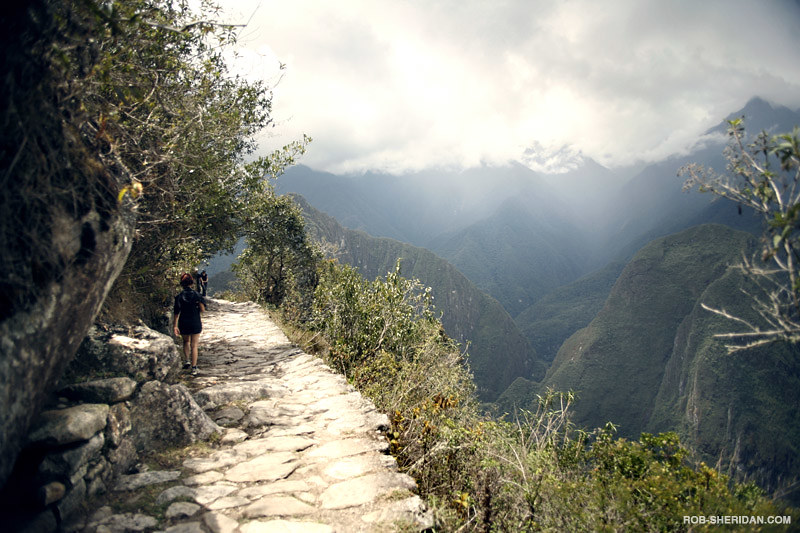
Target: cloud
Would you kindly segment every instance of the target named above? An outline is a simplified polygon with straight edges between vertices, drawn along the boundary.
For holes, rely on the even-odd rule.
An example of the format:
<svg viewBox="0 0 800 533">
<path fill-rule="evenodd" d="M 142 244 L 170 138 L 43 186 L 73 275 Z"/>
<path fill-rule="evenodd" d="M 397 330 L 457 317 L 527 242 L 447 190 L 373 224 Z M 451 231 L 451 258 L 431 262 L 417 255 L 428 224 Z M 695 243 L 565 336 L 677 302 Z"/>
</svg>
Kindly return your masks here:
<svg viewBox="0 0 800 533">
<path fill-rule="evenodd" d="M 756 95 L 790 107 L 800 107 L 800 9 L 796 3 L 758 3 L 744 0 L 674 1 L 512 0 L 489 2 L 478 0 L 389 1 L 224 0 L 229 20 L 252 20 L 240 37 L 241 66 L 250 74 L 273 82 L 284 76 L 275 88 L 274 110 L 278 125 L 263 143 L 267 150 L 307 134 L 315 138 L 303 163 L 333 172 L 375 169 L 396 171 L 434 166 L 471 166 L 522 158 L 529 148 L 557 152 L 567 146 L 610 166 L 662 158 L 695 142 L 698 136 Z"/>
</svg>

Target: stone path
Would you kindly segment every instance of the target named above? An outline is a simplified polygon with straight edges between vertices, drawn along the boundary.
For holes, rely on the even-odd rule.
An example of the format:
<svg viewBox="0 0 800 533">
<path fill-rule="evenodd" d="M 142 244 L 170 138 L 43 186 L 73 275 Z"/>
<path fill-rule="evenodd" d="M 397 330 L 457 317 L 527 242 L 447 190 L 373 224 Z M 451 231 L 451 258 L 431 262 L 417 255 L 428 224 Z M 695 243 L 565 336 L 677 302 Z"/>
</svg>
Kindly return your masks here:
<svg viewBox="0 0 800 533">
<path fill-rule="evenodd" d="M 153 471 L 124 476 L 114 490 L 122 497 L 135 498 L 136 491 L 147 490 L 166 511 L 160 519 L 140 513 L 113 514 L 109 506 L 99 509 L 90 520 L 89 528 L 98 531 L 149 531 L 234 533 L 299 532 L 417 531 L 434 526 L 420 498 L 413 494 L 416 485 L 411 477 L 397 472 L 395 459 L 387 454 L 388 443 L 379 431 L 388 427 L 388 419 L 321 361 L 291 345 L 283 333 L 255 304 L 212 300 L 204 319 L 198 376 L 188 379 L 196 401 L 223 428 L 223 436 L 211 450 L 184 459 L 181 470 Z"/>
</svg>

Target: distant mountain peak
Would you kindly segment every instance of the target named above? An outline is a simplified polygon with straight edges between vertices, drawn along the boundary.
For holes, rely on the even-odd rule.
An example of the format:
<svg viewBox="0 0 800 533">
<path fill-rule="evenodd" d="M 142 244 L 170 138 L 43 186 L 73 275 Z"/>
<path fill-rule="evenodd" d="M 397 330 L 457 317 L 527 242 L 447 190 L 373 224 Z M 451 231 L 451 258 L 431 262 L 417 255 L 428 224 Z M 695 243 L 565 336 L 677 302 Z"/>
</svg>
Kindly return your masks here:
<svg viewBox="0 0 800 533">
<path fill-rule="evenodd" d="M 556 147 L 547 147 L 536 141 L 532 146 L 527 148 L 520 159 L 520 162 L 532 170 L 546 174 L 560 174 L 575 170 L 581 167 L 586 163 L 587 159 L 580 150 L 571 145 L 564 145 Z"/>
<path fill-rule="evenodd" d="M 721 133 L 726 133 L 728 129 L 728 121 L 744 117 L 744 125 L 747 132 L 751 134 L 755 134 L 763 130 L 773 134 L 789 131 L 796 125 L 800 124 L 800 110 L 792 110 L 785 106 L 771 103 L 764 98 L 756 96 L 750 99 L 743 108 L 730 114 L 720 124 L 709 130 L 706 134 Z"/>
</svg>

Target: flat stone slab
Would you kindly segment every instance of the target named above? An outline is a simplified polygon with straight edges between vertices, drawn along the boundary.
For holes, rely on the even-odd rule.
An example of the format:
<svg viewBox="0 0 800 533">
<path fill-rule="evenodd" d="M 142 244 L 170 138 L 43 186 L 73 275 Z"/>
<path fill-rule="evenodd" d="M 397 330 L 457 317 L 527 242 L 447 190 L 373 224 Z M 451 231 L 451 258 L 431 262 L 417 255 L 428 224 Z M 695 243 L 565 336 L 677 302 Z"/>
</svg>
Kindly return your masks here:
<svg viewBox="0 0 800 533">
<path fill-rule="evenodd" d="M 238 482 L 267 482 L 274 481 L 288 477 L 299 465 L 294 454 L 287 452 L 278 452 L 257 457 L 248 461 L 242 462 L 231 468 L 225 474 L 225 479 L 229 481 Z"/>
<path fill-rule="evenodd" d="M 209 387 L 195 393 L 194 397 L 198 404 L 205 410 L 213 409 L 219 406 L 239 401 L 250 401 L 261 398 L 268 397 L 280 392 L 281 388 L 271 382 L 275 380 L 266 380 L 262 381 L 242 381 L 217 385 Z"/>
<path fill-rule="evenodd" d="M 175 502 L 170 505 L 165 512 L 166 518 L 171 519 L 190 517 L 195 515 L 201 508 L 200 506 L 194 503 L 186 502 Z"/>
<path fill-rule="evenodd" d="M 222 469 L 239 463 L 242 458 L 238 456 L 233 452 L 229 450 L 225 450 L 214 454 L 209 457 L 191 458 L 184 461 L 183 467 L 196 473 L 201 473 L 209 471 Z"/>
<path fill-rule="evenodd" d="M 203 515 L 203 522 L 209 530 L 210 530 L 214 533 L 237 533 L 239 525 L 238 521 L 223 514 L 218 512 L 209 512 Z"/>
<path fill-rule="evenodd" d="M 43 411 L 39 416 L 28 436 L 29 443 L 56 446 L 89 440 L 106 426 L 109 409 L 108 404 L 82 404 L 73 407 L 62 409 Z"/>
<path fill-rule="evenodd" d="M 240 529 L 241 533 L 333 533 L 334 529 L 330 525 L 313 522 L 298 522 L 283 520 L 271 520 L 266 522 L 260 521 L 252 521 L 242 525 Z"/>
<path fill-rule="evenodd" d="M 268 436 L 264 438 L 245 441 L 235 446 L 234 449 L 238 452 L 246 454 L 251 456 L 263 454 L 269 452 L 295 452 L 304 450 L 315 444 L 315 440 L 307 437 L 297 436 Z"/>
<path fill-rule="evenodd" d="M 393 457 L 384 457 L 373 454 L 361 454 L 356 456 L 346 457 L 331 463 L 323 469 L 323 474 L 327 477 L 337 481 L 345 480 L 355 478 L 372 472 L 396 468 L 396 463 Z"/>
<path fill-rule="evenodd" d="M 213 502 L 225 497 L 235 492 L 238 488 L 236 485 L 228 483 L 221 482 L 211 485 L 207 485 L 194 488 L 194 501 L 200 505 L 207 506 Z"/>
<path fill-rule="evenodd" d="M 295 498 L 290 496 L 266 496 L 244 508 L 243 513 L 245 517 L 254 518 L 269 516 L 279 517 L 280 516 L 291 516 L 308 515 L 317 511 L 314 507 Z"/>
<path fill-rule="evenodd" d="M 346 438 L 329 442 L 318 447 L 307 453 L 307 456 L 315 458 L 336 459 L 373 451 L 384 451 L 388 449 L 388 442 L 384 441 L 382 442 L 375 439 L 361 438 Z"/>
<path fill-rule="evenodd" d="M 77 400 L 87 403 L 101 403 L 108 404 L 120 402 L 131 398 L 136 389 L 137 383 L 129 377 L 116 377 L 69 385 L 59 390 L 59 394 L 73 400 Z"/>
<path fill-rule="evenodd" d="M 188 486 L 212 484 L 223 479 L 224 475 L 220 472 L 212 470 L 191 476 L 183 479 L 183 483 Z"/>
<path fill-rule="evenodd" d="M 181 475 L 181 471 L 151 471 L 147 472 L 120 476 L 114 488 L 115 491 L 131 491 L 146 486 L 168 482 L 178 479 Z"/>
<path fill-rule="evenodd" d="M 415 482 L 407 475 L 395 473 L 375 473 L 334 484 L 324 491 L 321 496 L 321 504 L 323 509 L 341 509 L 353 507 L 372 502 L 385 494 L 398 490 L 412 491 L 416 488 Z"/>
</svg>

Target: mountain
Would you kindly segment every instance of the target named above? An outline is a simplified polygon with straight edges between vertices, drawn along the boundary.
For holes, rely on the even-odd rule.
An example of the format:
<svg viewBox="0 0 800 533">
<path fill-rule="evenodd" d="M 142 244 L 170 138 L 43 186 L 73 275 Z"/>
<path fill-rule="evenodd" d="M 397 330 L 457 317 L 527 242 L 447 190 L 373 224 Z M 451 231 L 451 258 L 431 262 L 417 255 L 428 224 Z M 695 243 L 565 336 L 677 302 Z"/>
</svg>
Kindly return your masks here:
<svg viewBox="0 0 800 533">
<path fill-rule="evenodd" d="M 419 279 L 422 283 L 432 288 L 436 309 L 442 313 L 442 323 L 450 336 L 463 343 L 468 343 L 469 364 L 474 376 L 480 397 L 485 400 L 493 400 L 518 376 L 535 376 L 540 379 L 544 376 L 545 364 L 536 354 L 509 315 L 497 301 L 478 289 L 452 265 L 427 250 L 387 238 L 372 237 L 363 232 L 345 228 L 332 217 L 314 208 L 303 197 L 295 196 L 295 200 L 302 209 L 308 230 L 314 240 L 326 243 L 326 249 L 334 249 L 338 260 L 356 267 L 368 279 L 385 276 L 394 266 L 397 259 L 401 259 L 401 274 L 406 277 Z"/>
<path fill-rule="evenodd" d="M 453 264 L 480 288 L 498 299 L 512 316 L 518 314 L 553 289 L 571 281 L 583 274 L 587 256 L 586 243 L 579 230 L 557 215 L 557 209 L 545 209 L 538 199 L 520 192 L 518 196 L 507 200 L 490 216 L 453 234 L 441 236 L 430 243 L 429 248 Z"/>
<path fill-rule="evenodd" d="M 562 200 L 551 185 L 538 174 L 518 163 L 503 167 L 483 167 L 459 172 L 431 171 L 401 176 L 370 174 L 358 176 L 338 176 L 313 171 L 307 168 L 292 168 L 278 180 L 276 187 L 279 192 L 293 192 L 304 196 L 311 205 L 330 215 L 350 229 L 360 229 L 374 236 L 385 236 L 427 248 L 454 265 L 479 287 L 497 299 L 513 317 L 552 289 L 575 279 L 589 270 L 587 264 L 594 239 L 584 236 L 585 226 L 576 222 L 575 210 L 571 204 Z"/>
<path fill-rule="evenodd" d="M 578 397 L 573 413 L 578 427 L 593 428 L 614 422 L 622 436 L 637 438 L 641 432 L 677 431 L 699 459 L 716 465 L 729 474 L 754 480 L 769 491 L 785 489 L 800 478 L 800 419 L 797 408 L 800 403 L 800 346 L 779 343 L 729 354 L 722 341 L 713 336 L 736 327 L 731 322 L 700 307 L 704 303 L 760 323 L 749 298 L 742 296 L 742 289 L 756 295 L 759 289 L 747 281 L 738 269 L 728 267 L 758 246 L 753 235 L 716 224 L 700 225 L 646 244 L 626 265 L 601 308 L 588 325 L 564 341 L 544 380 L 539 383 L 520 376 L 496 401 L 500 413 L 511 413 L 518 408 L 533 408 L 536 396 L 548 388 L 577 391 Z M 567 303 L 579 301 L 569 295 L 582 285 L 597 286 L 593 275 L 555 292 L 565 295 Z M 796 503 L 800 499 L 796 493 L 788 498 Z"/>
<path fill-rule="evenodd" d="M 559 390 L 577 390 L 580 397 L 575 410 L 576 422 L 582 426 L 597 427 L 611 421 L 618 425 L 623 436 L 636 437 L 647 426 L 665 370 L 665 366 L 673 350 L 677 331 L 681 323 L 689 314 L 709 284 L 724 275 L 729 265 L 737 262 L 746 246 L 752 242 L 752 236 L 718 225 L 703 225 L 651 242 L 641 249 L 625 267 L 612 289 L 603 307 L 588 326 L 576 332 L 562 346 L 541 385 Z"/>
<path fill-rule="evenodd" d="M 563 342 L 577 330 L 586 326 L 602 308 L 611 289 L 625 265 L 621 262 L 614 262 L 569 284 L 556 288 L 516 317 L 515 321 L 541 358 L 549 362 L 553 360 Z"/>
<path fill-rule="evenodd" d="M 758 288 L 748 284 L 739 271 L 730 270 L 710 284 L 676 332 L 675 346 L 669 359 L 655 399 L 653 413 L 645 429 L 651 432 L 677 430 L 686 442 L 690 443 L 702 458 L 711 464 L 718 464 L 728 474 L 746 475 L 771 492 L 785 487 L 800 478 L 800 421 L 797 410 L 800 405 L 800 348 L 796 345 L 777 343 L 745 351 L 728 353 L 722 342 L 713 338 L 714 334 L 731 330 L 731 322 L 700 307 L 700 302 L 719 307 L 758 323 L 749 299 L 740 297 L 742 286 L 752 293 L 757 293 Z M 796 503 L 800 502 L 800 495 L 796 491 L 790 499 Z"/>
<path fill-rule="evenodd" d="M 706 132 L 706 142 L 688 154 L 673 156 L 661 162 L 649 165 L 622 187 L 609 211 L 615 214 L 609 222 L 607 240 L 603 247 L 605 254 L 601 259 L 606 261 L 628 257 L 646 243 L 658 237 L 677 232 L 699 223 L 718 221 L 751 231 L 759 231 L 760 221 L 746 213 L 744 218 L 735 217 L 736 206 L 730 202 L 722 201 L 713 195 L 682 191 L 683 180 L 677 176 L 679 170 L 687 164 L 696 163 L 722 173 L 726 171 L 727 163 L 723 154 L 728 126 L 726 120 Z M 762 130 L 772 133 L 791 131 L 795 125 L 800 125 L 800 111 L 794 111 L 782 106 L 773 105 L 759 98 L 753 98 L 740 110 L 729 115 L 725 120 L 744 117 L 746 130 L 751 138 Z"/>
<path fill-rule="evenodd" d="M 432 238 L 464 228 L 494 213 L 501 204 L 518 190 L 531 184 L 544 187 L 541 177 L 522 165 L 517 164 L 504 167 L 482 167 L 457 171 L 442 169 L 432 169 L 399 176 L 371 172 L 366 174 L 338 175 L 316 171 L 300 165 L 289 168 L 276 182 L 276 191 L 280 193 L 297 193 L 306 198 L 310 204 L 333 217 L 346 227 L 364 231 L 376 237 L 388 237 L 426 248 Z"/>
</svg>

